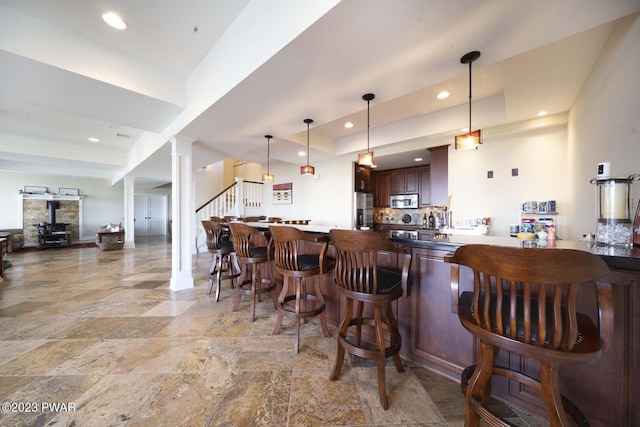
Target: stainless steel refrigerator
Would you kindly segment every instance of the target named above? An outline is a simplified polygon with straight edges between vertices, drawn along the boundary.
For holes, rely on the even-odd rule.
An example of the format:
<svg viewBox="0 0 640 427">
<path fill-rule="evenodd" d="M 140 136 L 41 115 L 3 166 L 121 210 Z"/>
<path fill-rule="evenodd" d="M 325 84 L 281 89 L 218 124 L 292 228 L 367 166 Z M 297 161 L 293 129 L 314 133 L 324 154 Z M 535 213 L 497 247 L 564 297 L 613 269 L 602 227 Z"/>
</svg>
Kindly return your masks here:
<svg viewBox="0 0 640 427">
<path fill-rule="evenodd" d="M 373 194 L 369 193 L 354 192 L 354 229 L 360 229 L 366 227 L 373 228 Z"/>
</svg>

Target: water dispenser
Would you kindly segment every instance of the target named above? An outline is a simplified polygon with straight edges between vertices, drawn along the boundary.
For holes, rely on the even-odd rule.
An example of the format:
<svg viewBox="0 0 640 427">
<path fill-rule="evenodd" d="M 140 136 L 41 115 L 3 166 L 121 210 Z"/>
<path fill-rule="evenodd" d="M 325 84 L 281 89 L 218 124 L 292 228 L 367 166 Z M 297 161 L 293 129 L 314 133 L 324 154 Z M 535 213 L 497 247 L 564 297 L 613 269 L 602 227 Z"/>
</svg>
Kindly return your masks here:
<svg viewBox="0 0 640 427">
<path fill-rule="evenodd" d="M 596 229 L 596 244 L 600 245 L 622 247 L 631 247 L 633 244 L 633 220 L 631 212 L 631 186 L 633 182 L 640 179 L 640 175 L 635 174 L 625 178 L 595 178 L 590 181 L 596 185 L 597 222 Z"/>
</svg>

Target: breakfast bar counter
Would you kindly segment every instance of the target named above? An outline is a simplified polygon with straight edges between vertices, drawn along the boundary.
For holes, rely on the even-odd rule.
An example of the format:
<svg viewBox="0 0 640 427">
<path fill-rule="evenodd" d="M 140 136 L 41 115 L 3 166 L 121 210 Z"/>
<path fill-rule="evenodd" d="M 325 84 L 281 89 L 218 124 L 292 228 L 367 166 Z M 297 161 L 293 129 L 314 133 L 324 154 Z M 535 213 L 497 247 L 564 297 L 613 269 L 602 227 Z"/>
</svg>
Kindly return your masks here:
<svg viewBox="0 0 640 427">
<path fill-rule="evenodd" d="M 509 237 L 454 235 L 448 237 L 428 240 L 392 239 L 395 244 L 412 254 L 410 282 L 405 296 L 396 301 L 394 307 L 402 339 L 401 355 L 406 359 L 457 381 L 465 368 L 475 363 L 478 347 L 472 336 L 461 324 L 456 313 L 458 292 L 472 289 L 472 277 L 470 271 L 464 267 L 460 269 L 459 289 L 451 286 L 451 266 L 443 259 L 461 246 L 471 244 L 485 244 L 515 247 L 531 247 L 536 243 Z M 589 365 L 565 366 L 561 373 L 564 394 L 584 412 L 592 426 L 640 426 L 638 406 L 640 399 L 640 248 L 621 249 L 589 245 L 585 242 L 559 240 L 554 243 L 556 248 L 589 251 L 602 257 L 613 271 L 618 272 L 624 280 L 612 286 L 614 310 L 613 328 L 606 342 L 613 344 L 605 347 L 599 360 Z M 535 394 L 525 387 L 513 384 L 502 378 L 496 378 L 492 387 L 493 394 L 499 399 L 510 402 L 537 414 L 544 414 L 543 404 Z M 333 270 L 308 280 L 318 280 L 326 302 L 327 321 L 337 327 L 346 305 L 336 292 L 333 280 Z M 595 284 L 585 284 L 578 301 L 579 311 L 588 315 L 597 323 L 598 311 L 595 296 Z M 506 365 L 523 367 L 528 374 L 539 377 L 539 366 L 519 355 L 501 352 L 497 362 Z M 397 267 L 403 254 L 386 253 L 378 259 Z M 326 234 L 329 228 L 308 226 L 307 232 Z M 307 251 L 318 251 L 320 242 L 308 242 Z M 251 225 L 264 229 L 273 224 L 256 223 Z M 333 247 L 329 245 L 327 256 L 334 256 Z"/>
<path fill-rule="evenodd" d="M 409 297 L 400 301 L 397 308 L 403 342 L 404 357 L 417 364 L 439 372 L 458 381 L 463 369 L 475 363 L 478 347 L 471 334 L 462 327 L 455 310 L 458 292 L 472 289 L 473 279 L 469 270 L 464 267 L 460 270 L 460 289 L 452 288 L 450 279 L 451 267 L 443 258 L 465 244 L 484 244 L 514 247 L 532 247 L 535 243 L 510 237 L 453 235 L 448 238 L 428 241 L 394 239 L 395 243 L 412 251 L 412 282 Z M 590 365 L 566 366 L 561 372 L 563 391 L 586 415 L 592 426 L 639 426 L 640 374 L 640 248 L 615 248 L 590 245 L 586 242 L 557 240 L 554 247 L 587 251 L 601 256 L 613 271 L 620 273 L 621 281 L 612 285 L 614 305 L 613 334 L 607 341 L 613 345 L 605 347 L 599 360 Z M 539 414 L 544 414 L 543 404 L 527 388 L 500 378 L 495 378 L 492 390 L 495 396 Z M 579 297 L 579 309 L 597 322 L 598 314 L 594 291 L 595 284 L 586 284 Z M 525 358 L 513 353 L 501 352 L 497 364 L 524 367 L 528 374 L 539 377 L 539 367 Z M 547 242 L 540 242 L 541 247 Z"/>
</svg>

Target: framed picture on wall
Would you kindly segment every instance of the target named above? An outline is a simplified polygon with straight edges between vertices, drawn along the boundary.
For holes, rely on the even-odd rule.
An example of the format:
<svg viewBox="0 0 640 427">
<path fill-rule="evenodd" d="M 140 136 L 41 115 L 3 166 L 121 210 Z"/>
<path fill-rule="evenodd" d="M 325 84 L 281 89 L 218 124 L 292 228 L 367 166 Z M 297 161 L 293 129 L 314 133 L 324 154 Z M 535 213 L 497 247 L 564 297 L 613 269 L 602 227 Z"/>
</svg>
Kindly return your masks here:
<svg viewBox="0 0 640 427">
<path fill-rule="evenodd" d="M 37 186 L 24 186 L 24 188 L 23 192 L 29 194 L 43 194 L 47 192 L 47 187 Z"/>
<path fill-rule="evenodd" d="M 273 185 L 273 204 L 292 204 L 292 183 L 287 183 L 283 184 L 277 184 Z"/>
<path fill-rule="evenodd" d="M 79 189 L 75 188 L 59 188 L 58 194 L 62 196 L 79 196 Z"/>
</svg>

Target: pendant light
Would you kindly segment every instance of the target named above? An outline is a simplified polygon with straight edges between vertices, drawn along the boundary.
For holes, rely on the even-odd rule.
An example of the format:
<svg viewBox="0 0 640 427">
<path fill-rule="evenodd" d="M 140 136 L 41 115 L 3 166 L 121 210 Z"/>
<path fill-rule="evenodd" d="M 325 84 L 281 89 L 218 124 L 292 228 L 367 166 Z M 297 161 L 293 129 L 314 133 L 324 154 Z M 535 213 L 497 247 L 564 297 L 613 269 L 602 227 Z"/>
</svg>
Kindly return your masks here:
<svg viewBox="0 0 640 427">
<path fill-rule="evenodd" d="M 312 119 L 304 119 L 304 123 L 308 124 L 307 125 L 307 164 L 301 167 L 300 172 L 303 175 L 314 175 L 315 171 L 314 167 L 310 165 L 309 158 L 309 152 L 310 148 L 309 141 L 309 125 L 314 122 L 313 121 Z"/>
<path fill-rule="evenodd" d="M 367 93 L 362 96 L 363 100 L 367 101 L 367 152 L 358 154 L 358 165 L 362 166 L 366 166 L 376 168 L 374 156 L 374 152 L 369 150 L 369 139 L 370 117 L 370 101 L 374 99 L 375 95 L 372 93 Z"/>
<path fill-rule="evenodd" d="M 480 129 L 473 131 L 471 129 L 471 111 L 472 89 L 472 63 L 480 57 L 481 53 L 478 51 L 472 51 L 462 56 L 460 60 L 461 63 L 469 65 L 469 122 L 468 133 L 455 136 L 455 149 L 477 149 L 480 144 L 482 144 L 481 130 Z"/>
<path fill-rule="evenodd" d="M 268 147 L 267 156 L 267 172 L 266 174 L 262 174 L 262 181 L 265 182 L 273 182 L 274 180 L 274 175 L 270 174 L 270 139 L 274 137 L 271 135 L 265 135 L 265 138 L 267 138 L 267 149 Z"/>
</svg>

